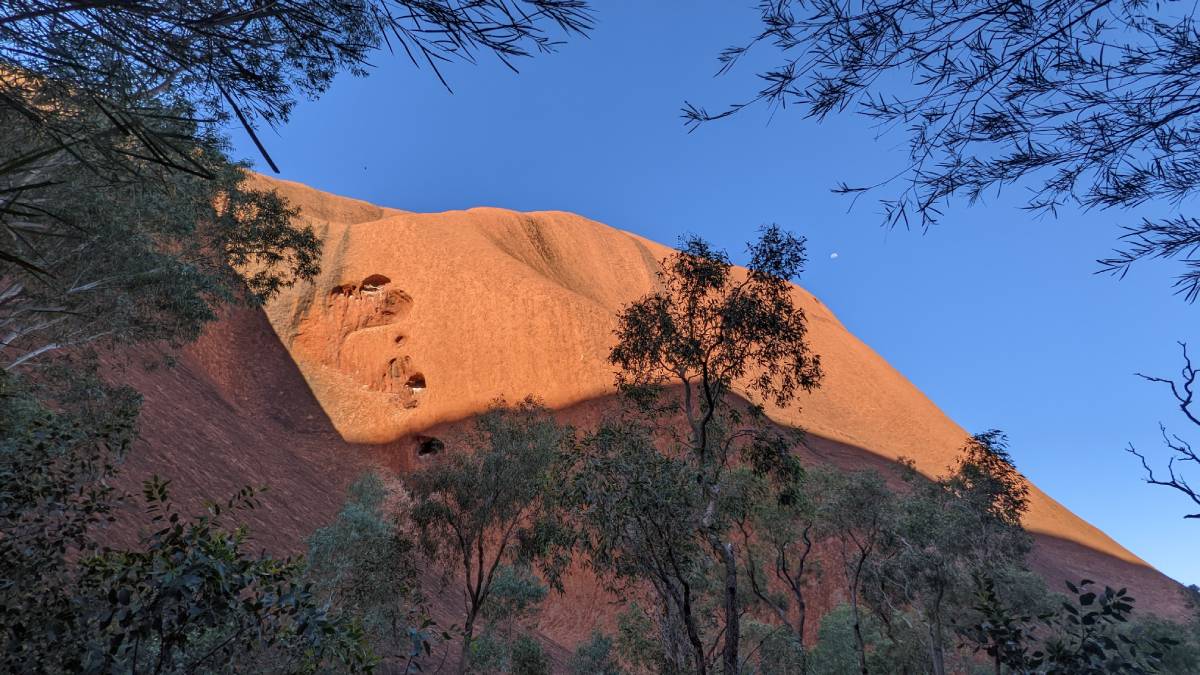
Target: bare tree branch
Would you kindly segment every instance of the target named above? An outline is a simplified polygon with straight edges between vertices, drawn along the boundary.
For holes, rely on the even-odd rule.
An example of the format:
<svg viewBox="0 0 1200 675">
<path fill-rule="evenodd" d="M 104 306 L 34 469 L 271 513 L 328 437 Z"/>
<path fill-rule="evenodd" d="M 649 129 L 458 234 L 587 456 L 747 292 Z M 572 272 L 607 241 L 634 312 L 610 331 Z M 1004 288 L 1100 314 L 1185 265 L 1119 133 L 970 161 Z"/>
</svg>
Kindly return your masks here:
<svg viewBox="0 0 1200 675">
<path fill-rule="evenodd" d="M 1168 487 L 1182 494 L 1200 508 L 1200 491 L 1189 483 L 1177 465 L 1191 464 L 1193 468 L 1200 470 L 1200 456 L 1190 443 L 1176 434 L 1169 434 L 1165 425 L 1159 424 L 1165 446 L 1171 451 L 1166 467 L 1166 476 L 1157 475 L 1146 457 L 1131 444 L 1125 450 L 1139 459 L 1145 472 L 1145 481 L 1150 484 Z M 1200 420 L 1191 408 L 1194 401 L 1194 390 L 1197 379 L 1197 373 L 1189 357 L 1186 343 L 1180 342 L 1184 364 L 1178 381 L 1139 373 L 1136 375 L 1150 382 L 1164 384 L 1168 386 L 1180 410 L 1193 425 L 1200 428 Z M 1183 516 L 1189 519 L 1200 519 L 1200 511 Z"/>
</svg>

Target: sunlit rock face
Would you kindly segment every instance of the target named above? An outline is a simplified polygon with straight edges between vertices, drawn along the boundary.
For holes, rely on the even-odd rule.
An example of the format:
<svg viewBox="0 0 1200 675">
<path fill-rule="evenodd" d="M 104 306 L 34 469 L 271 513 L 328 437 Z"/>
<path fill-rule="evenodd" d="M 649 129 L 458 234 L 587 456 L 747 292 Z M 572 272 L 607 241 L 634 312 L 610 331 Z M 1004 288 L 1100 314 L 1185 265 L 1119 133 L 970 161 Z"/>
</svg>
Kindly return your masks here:
<svg viewBox="0 0 1200 675">
<path fill-rule="evenodd" d="M 244 484 L 270 484 L 271 490 L 250 522 L 260 542 L 278 550 L 298 551 L 309 533 L 336 513 L 348 482 L 371 464 L 402 472 L 438 458 L 475 415 L 501 396 L 513 401 L 532 393 L 573 423 L 584 427 L 611 413 L 614 372 L 607 360 L 618 310 L 656 288 L 658 261 L 671 252 L 667 247 L 567 212 L 519 213 L 490 207 L 434 214 L 411 213 L 326 194 L 298 184 L 255 177 L 289 198 L 324 241 L 323 271 L 317 281 L 290 288 L 260 311 L 232 313 L 182 354 L 179 369 L 139 376 L 148 401 L 142 424 L 150 443 L 133 461 L 134 475 L 156 472 L 174 478 L 178 494 L 220 498 Z M 928 475 L 941 473 L 951 465 L 967 434 L 891 366 L 849 332 L 819 300 L 797 286 L 793 298 L 807 313 L 813 350 L 821 356 L 825 376 L 821 387 L 788 409 L 766 408 L 776 423 L 808 429 L 805 462 L 887 470 L 896 458 L 911 458 Z M 1184 611 L 1179 586 L 1034 487 L 1026 526 L 1038 536 L 1032 563 L 1058 589 L 1063 579 L 1086 577 L 1133 589 L 1141 606 L 1179 617 Z M 539 622 L 544 635 L 568 648 L 587 636 L 596 620 L 615 615 L 612 599 L 578 574 L 562 599 L 552 599 Z M 448 626 L 456 598 L 447 596 Z M 833 601 L 833 586 L 821 590 Z"/>
<path fill-rule="evenodd" d="M 269 181 L 302 208 L 325 241 L 324 271 L 317 282 L 290 289 L 266 307 L 268 318 L 338 431 L 350 442 L 387 443 L 439 424 L 472 416 L 500 396 L 513 400 L 533 393 L 553 408 L 564 408 L 613 394 L 613 368 L 606 359 L 618 310 L 656 288 L 657 263 L 670 249 L 628 233 L 572 214 L 557 212 L 520 213 L 488 207 L 434 214 L 418 214 L 373 207 L 284 181 Z M 886 459 L 912 458 L 921 470 L 936 475 L 952 464 L 967 435 L 907 380 L 847 330 L 819 300 L 798 286 L 793 295 L 808 317 L 814 350 L 820 355 L 826 375 L 820 389 L 800 397 L 792 409 L 767 408 L 778 423 L 806 428 L 812 435 L 862 449 Z M 1028 522 L 1030 529 L 1072 540 L 1131 562 L 1137 558 L 1036 489 Z"/>
</svg>

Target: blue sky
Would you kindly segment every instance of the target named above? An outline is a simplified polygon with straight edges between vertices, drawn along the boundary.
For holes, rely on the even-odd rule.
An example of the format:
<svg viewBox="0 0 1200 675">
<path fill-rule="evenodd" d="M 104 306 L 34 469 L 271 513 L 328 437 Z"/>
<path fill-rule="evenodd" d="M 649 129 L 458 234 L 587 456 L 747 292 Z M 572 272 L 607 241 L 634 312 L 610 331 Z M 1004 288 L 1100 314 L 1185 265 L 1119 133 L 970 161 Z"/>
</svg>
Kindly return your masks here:
<svg viewBox="0 0 1200 675">
<path fill-rule="evenodd" d="M 379 53 L 374 74 L 364 80 L 343 76 L 319 102 L 300 104 L 288 125 L 262 136 L 285 177 L 336 193 L 408 210 L 437 211 L 485 205 L 524 210 L 568 210 L 670 244 L 683 232 L 696 232 L 737 254 L 759 225 L 775 222 L 808 237 L 811 262 L 802 282 L 836 312 L 840 319 L 969 431 L 1000 428 L 1009 434 L 1018 468 L 1051 495 L 1175 579 L 1200 584 L 1200 523 L 1181 519 L 1189 504 L 1171 491 L 1142 484 L 1136 460 L 1122 450 L 1129 443 L 1163 457 L 1157 423 L 1190 433 L 1165 390 L 1134 378 L 1134 371 L 1171 375 L 1179 370 L 1178 340 L 1200 340 L 1196 311 L 1170 292 L 1171 264 L 1144 264 L 1123 281 L 1092 274 L 1130 214 L 1121 212 L 1064 213 L 1059 219 L 1036 219 L 1018 208 L 1020 187 L 973 208 L 951 208 L 940 225 L 928 232 L 883 229 L 877 204 L 866 196 L 855 205 L 829 191 L 838 181 L 868 184 L 892 174 L 904 159 L 906 138 L 898 134 L 879 137 L 867 121 L 850 114 L 819 124 L 794 111 L 757 109 L 687 134 L 678 113 L 685 99 L 716 109 L 757 86 L 750 68 L 716 79 L 716 52 L 755 31 L 753 3 L 667 1 L 651 3 L 605 3 L 591 38 L 571 41 L 554 54 L 521 61 L 519 76 L 486 57 L 478 66 L 454 65 L 445 70 L 454 94 L 403 58 Z M 234 133 L 236 155 L 253 159 L 254 148 L 244 136 Z"/>
</svg>

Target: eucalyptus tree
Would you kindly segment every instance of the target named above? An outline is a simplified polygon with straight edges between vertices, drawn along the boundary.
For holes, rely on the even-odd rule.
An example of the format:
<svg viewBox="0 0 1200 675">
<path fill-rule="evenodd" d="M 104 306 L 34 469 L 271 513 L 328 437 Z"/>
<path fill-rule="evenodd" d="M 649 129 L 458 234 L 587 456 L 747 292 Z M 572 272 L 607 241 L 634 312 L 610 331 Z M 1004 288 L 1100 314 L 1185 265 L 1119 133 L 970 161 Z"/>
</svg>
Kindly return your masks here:
<svg viewBox="0 0 1200 675">
<path fill-rule="evenodd" d="M 780 407 L 793 405 L 799 392 L 815 389 L 821 378 L 820 362 L 807 343 L 807 322 L 804 310 L 795 304 L 790 280 L 797 278 L 806 261 L 803 240 L 772 226 L 763 229 L 758 240 L 748 246 L 749 262 L 745 271 L 736 270 L 727 255 L 696 236 L 685 239 L 680 251 L 662 261 L 659 290 L 628 305 L 620 314 L 610 361 L 620 369 L 616 383 L 659 420 L 668 420 L 660 451 L 685 461 L 699 491 L 698 517 L 691 530 L 709 549 L 722 572 L 722 658 L 724 673 L 739 672 L 740 571 L 735 537 L 721 500 L 732 466 L 739 457 L 760 472 L 790 471 L 789 445 L 764 423 L 761 403 L 740 404 L 734 400 L 739 390 Z"/>
<path fill-rule="evenodd" d="M 444 62 L 494 54 L 507 62 L 555 47 L 555 36 L 581 33 L 590 27 L 587 7 L 577 0 L 538 0 L 314 2 L 236 0 L 87 2 L 71 0 L 17 0 L 0 6 L 0 345 L 4 492 L 0 499 L 0 536 L 8 563 L 0 576 L 7 644 L 47 654 L 71 635 L 63 629 L 80 601 L 75 562 L 98 546 L 92 530 L 107 519 L 117 500 L 108 483 L 132 437 L 139 399 L 127 389 L 116 394 L 97 377 L 91 347 L 189 341 L 229 301 L 261 302 L 286 285 L 316 277 L 320 242 L 284 199 L 247 183 L 244 168 L 231 162 L 223 132 L 228 124 L 239 124 L 257 141 L 257 129 L 285 121 L 297 100 L 322 94 L 342 70 L 364 75 L 371 53 L 390 46 L 436 72 Z M 130 575 L 156 572 L 160 549 L 105 559 L 114 576 L 127 562 Z M 204 532 L 186 531 L 183 542 L 168 552 L 226 546 L 233 538 Z M 123 612 L 115 593 L 91 598 L 99 611 Z M 237 568 L 252 576 L 276 563 Z M 225 557 L 215 565 L 246 562 Z M 180 635 L 194 628 L 180 623 Z"/>
<path fill-rule="evenodd" d="M 121 546 L 106 540 L 103 526 L 133 504 L 111 484 L 117 464 L 134 439 L 138 399 L 130 390 L 94 390 L 84 404 L 45 406 L 26 383 L 0 371 L 0 560 L 5 561 L 0 577 L 0 671 L 25 673 L 192 672 L 230 669 L 257 672 L 292 672 L 333 669 L 366 670 L 373 662 L 352 619 L 330 615 L 305 582 L 300 561 L 252 552 L 246 529 L 233 522 L 241 511 L 258 505 L 257 491 L 247 488 L 191 517 L 171 504 L 168 481 L 154 477 L 144 483 L 143 502 L 149 517 L 149 533 L 136 543 Z"/>
<path fill-rule="evenodd" d="M 484 630 L 472 641 L 469 666 L 473 672 L 533 673 L 545 670 L 544 651 L 534 636 L 534 627 L 541 605 L 550 590 L 534 573 L 529 564 L 500 565 L 496 571 L 487 600 L 483 603 L 480 616 L 486 623 Z"/>
<path fill-rule="evenodd" d="M 565 454 L 573 442 L 573 431 L 556 423 L 542 406 L 530 398 L 509 408 L 500 402 L 476 420 L 475 430 L 464 447 L 440 457 L 407 477 L 406 482 L 414 502 L 410 518 L 417 529 L 421 552 L 440 567 L 446 580 L 455 578 L 462 586 L 464 628 L 459 668 L 467 668 L 476 624 L 494 592 L 498 572 L 504 565 L 536 565 L 550 585 L 561 591 L 560 574 L 569 560 L 570 537 L 563 527 L 557 501 L 558 485 L 566 465 Z"/>
<path fill-rule="evenodd" d="M 655 446 L 652 431 L 640 425 L 607 423 L 583 440 L 571 474 L 569 489 L 572 519 L 577 529 L 576 543 L 590 568 L 613 594 L 633 598 L 648 583 L 659 602 L 656 636 L 661 670 L 672 673 L 707 672 L 710 666 L 707 635 L 710 621 L 703 608 L 712 560 L 694 531 L 703 517 L 704 495 L 696 479 L 694 466 L 683 458 L 662 454 Z"/>
<path fill-rule="evenodd" d="M 194 340 L 221 304 L 264 301 L 284 286 L 314 277 L 319 267 L 320 244 L 310 227 L 295 222 L 297 214 L 278 194 L 246 185 L 241 168 L 226 163 L 216 146 L 199 145 L 193 159 L 214 172 L 212 180 L 167 170 L 151 162 L 140 162 L 141 182 L 109 183 L 78 163 L 61 163 L 45 174 L 48 183 L 8 204 L 11 226 L 36 230 L 37 245 L 23 235 L 13 241 L 38 264 L 36 271 L 12 264 L 0 278 L 0 362 L 6 370 L 37 366 L 67 350 L 78 355 L 81 349 L 159 341 L 177 344 Z M 0 130 L 9 148 L 35 145 L 37 140 L 22 136 L 20 124 Z M 69 229 L 51 236 L 47 218 Z"/>
<path fill-rule="evenodd" d="M 403 671 L 420 670 L 420 659 L 429 657 L 439 637 L 420 588 L 417 545 L 403 527 L 403 513 L 383 479 L 375 472 L 367 472 L 350 486 L 345 504 L 332 523 L 317 530 L 309 537 L 305 576 L 312 585 L 312 592 L 330 607 L 330 612 L 347 621 L 357 622 L 376 657 L 389 662 L 404 664 Z"/>
<path fill-rule="evenodd" d="M 872 471 L 857 471 L 846 473 L 830 472 L 823 474 L 820 491 L 825 495 L 817 518 L 825 529 L 825 535 L 833 542 L 835 554 L 841 571 L 851 615 L 851 626 L 857 655 L 859 671 L 864 675 L 869 673 L 868 639 L 866 635 L 863 594 L 863 586 L 870 573 L 871 566 L 879 555 L 895 519 L 896 497 L 888 488 L 881 475 Z"/>
<path fill-rule="evenodd" d="M 829 534 L 821 519 L 823 502 L 830 496 L 823 488 L 832 484 L 825 475 L 830 468 L 801 471 L 798 460 L 792 458 L 793 470 L 774 478 L 743 469 L 735 483 L 738 487 L 730 501 L 731 519 L 737 529 L 747 585 L 759 605 L 767 609 L 779 621 L 773 632 L 783 631 L 794 648 L 802 673 L 806 667 L 807 655 L 804 638 L 809 618 L 809 589 L 823 571 L 818 560 L 819 549 Z"/>
<path fill-rule="evenodd" d="M 973 437 L 965 446 L 951 474 L 928 480 L 909 465 L 909 491 L 897 498 L 894 513 L 874 560 L 867 568 L 866 596 L 877 609 L 885 628 L 892 617 L 914 611 L 924 625 L 924 641 L 932 671 L 940 675 L 948 671 L 944 657 L 949 647 L 947 631 L 970 604 L 973 578 L 982 575 L 992 579 L 1021 576 L 1032 541 L 1020 524 L 1028 505 L 1028 484 L 1012 465 L 1003 435 L 993 430 Z"/>
</svg>

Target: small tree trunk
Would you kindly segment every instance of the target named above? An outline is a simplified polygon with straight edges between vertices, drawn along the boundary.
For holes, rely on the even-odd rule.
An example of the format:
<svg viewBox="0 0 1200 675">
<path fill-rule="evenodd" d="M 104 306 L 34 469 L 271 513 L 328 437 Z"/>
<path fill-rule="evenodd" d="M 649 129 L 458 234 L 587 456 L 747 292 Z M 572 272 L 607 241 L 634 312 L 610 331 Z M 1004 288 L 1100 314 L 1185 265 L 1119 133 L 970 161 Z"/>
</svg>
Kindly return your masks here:
<svg viewBox="0 0 1200 675">
<path fill-rule="evenodd" d="M 807 647 L 805 641 L 805 631 L 807 615 L 807 604 L 805 600 L 802 584 L 804 567 L 807 556 L 807 551 L 801 560 L 799 581 L 790 583 L 797 610 L 797 617 L 792 629 L 795 635 L 800 653 L 800 673 L 807 673 Z M 804 535 L 807 541 L 807 530 Z"/>
<path fill-rule="evenodd" d="M 724 675 L 737 675 L 739 668 L 740 619 L 737 592 L 737 562 L 732 542 L 721 542 L 714 537 L 714 545 L 724 564 L 725 570 L 724 608 L 725 618 L 725 634 L 723 654 L 723 669 Z"/>
<path fill-rule="evenodd" d="M 658 613 L 659 628 L 662 638 L 662 644 L 664 665 L 667 670 L 680 673 L 687 672 L 689 656 L 693 651 L 693 647 L 688 637 L 685 625 L 679 611 L 674 602 L 670 599 L 659 589 L 662 611 Z"/>
<path fill-rule="evenodd" d="M 942 599 L 944 595 L 944 588 L 939 588 L 935 598 L 933 609 L 930 613 L 930 619 L 931 659 L 934 675 L 945 675 L 944 652 L 944 638 L 940 610 Z"/>
<path fill-rule="evenodd" d="M 864 675 L 869 675 L 869 671 L 865 654 L 865 643 L 862 632 L 856 593 L 852 593 L 852 611 L 854 620 L 853 625 L 860 665 L 860 672 Z"/>
<path fill-rule="evenodd" d="M 945 671 L 942 628 L 939 617 L 935 615 L 930 627 L 931 647 L 931 660 L 934 675 L 945 675 Z"/>
<path fill-rule="evenodd" d="M 465 675 L 468 671 L 470 652 L 470 648 L 473 636 L 473 630 L 475 617 L 473 612 L 468 617 L 463 630 L 463 640 L 460 655 L 459 673 Z"/>
<path fill-rule="evenodd" d="M 707 675 L 707 669 L 706 656 L 703 644 L 700 638 L 700 634 L 691 611 L 690 602 L 690 598 L 685 598 L 685 606 L 683 612 L 684 623 L 687 630 L 689 640 L 693 648 L 694 656 L 696 661 L 694 665 L 695 672 L 701 675 Z"/>
<path fill-rule="evenodd" d="M 686 658 L 679 647 L 678 628 L 682 627 L 686 635 L 687 643 L 691 650 L 694 663 L 690 671 L 702 675 L 707 675 L 707 666 L 705 649 L 692 609 L 690 588 L 683 582 L 677 592 L 667 587 L 657 588 L 664 602 L 665 611 L 662 617 L 669 628 L 663 632 L 665 652 L 669 663 L 680 672 L 689 672 L 685 662 Z M 664 584 L 672 584 L 672 581 L 665 581 Z"/>
<path fill-rule="evenodd" d="M 861 675 L 870 675 L 865 654 L 865 641 L 862 633 L 858 597 L 859 584 L 862 567 L 866 560 L 861 556 L 856 566 L 850 591 L 853 620 L 853 627 L 859 658 Z"/>
<path fill-rule="evenodd" d="M 795 594 L 796 603 L 798 614 L 795 624 L 795 631 L 799 641 L 804 645 L 804 638 L 806 622 L 807 605 L 801 594 Z"/>
<path fill-rule="evenodd" d="M 804 640 L 804 614 L 805 610 L 802 606 L 800 609 L 800 617 L 796 624 L 795 632 L 799 654 L 799 663 L 801 675 L 808 673 L 808 660 L 807 647 Z"/>
</svg>

